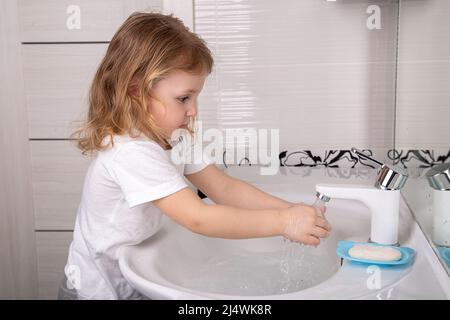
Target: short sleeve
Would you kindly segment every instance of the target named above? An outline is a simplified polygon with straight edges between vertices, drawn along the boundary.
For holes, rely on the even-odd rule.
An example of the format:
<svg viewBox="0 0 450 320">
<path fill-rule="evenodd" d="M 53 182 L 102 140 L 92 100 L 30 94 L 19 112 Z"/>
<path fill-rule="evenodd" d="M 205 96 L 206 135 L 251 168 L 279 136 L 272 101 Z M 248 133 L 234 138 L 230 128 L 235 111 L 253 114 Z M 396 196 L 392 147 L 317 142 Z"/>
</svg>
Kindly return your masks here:
<svg viewBox="0 0 450 320">
<path fill-rule="evenodd" d="M 206 153 L 201 141 L 197 138 L 193 138 L 188 134 L 185 131 L 181 131 L 178 136 L 178 140 L 173 146 L 171 153 L 172 160 L 175 164 L 179 163 L 183 163 L 184 167 L 183 173 L 186 175 L 192 174 L 201 171 L 209 165 L 214 164 L 214 162 L 208 154 Z"/>
<path fill-rule="evenodd" d="M 203 155 L 201 160 L 200 161 L 189 164 L 190 163 L 186 163 L 184 169 L 184 174 L 186 175 L 193 174 L 202 170 L 211 164 L 214 164 L 214 161 L 211 160 L 211 158 L 205 155 Z"/>
<path fill-rule="evenodd" d="M 124 145 L 117 152 L 107 166 L 110 174 L 115 181 L 120 187 L 130 207 L 131 207 L 164 197 L 176 192 L 188 186 L 182 176 L 161 147 L 155 143 L 142 141 L 140 142 L 131 142 Z"/>
</svg>

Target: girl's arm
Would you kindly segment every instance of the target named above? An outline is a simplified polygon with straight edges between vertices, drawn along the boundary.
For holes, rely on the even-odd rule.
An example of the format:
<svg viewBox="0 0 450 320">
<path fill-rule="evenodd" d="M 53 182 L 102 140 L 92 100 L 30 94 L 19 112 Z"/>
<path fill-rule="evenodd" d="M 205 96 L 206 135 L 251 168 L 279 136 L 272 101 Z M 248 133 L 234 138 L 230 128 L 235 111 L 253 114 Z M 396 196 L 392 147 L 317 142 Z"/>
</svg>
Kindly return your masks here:
<svg viewBox="0 0 450 320">
<path fill-rule="evenodd" d="M 216 203 L 226 205 L 249 209 L 284 209 L 294 205 L 294 204 L 264 192 L 253 186 L 243 181 L 230 177 L 213 165 L 212 164 L 199 172 L 186 176 L 190 182 Z"/>
<path fill-rule="evenodd" d="M 313 207 L 300 205 L 281 210 L 275 209 L 254 210 L 215 204 L 209 205 L 205 203 L 189 188 L 185 188 L 166 197 L 153 201 L 155 206 L 178 223 L 186 227 L 192 231 L 206 236 L 233 239 L 276 236 L 283 235 L 294 241 L 317 246 L 320 242 L 319 238 L 328 236 L 330 227 L 327 221 L 319 214 L 319 210 Z"/>
<path fill-rule="evenodd" d="M 283 220 L 279 210 L 271 209 L 258 211 L 238 208 L 221 205 L 209 205 L 205 203 L 189 188 L 185 188 L 177 192 L 164 198 L 152 201 L 158 208 L 177 222 L 194 232 L 208 236 L 234 239 L 235 238 L 263 237 L 280 235 L 284 232 L 283 224 Z"/>
</svg>

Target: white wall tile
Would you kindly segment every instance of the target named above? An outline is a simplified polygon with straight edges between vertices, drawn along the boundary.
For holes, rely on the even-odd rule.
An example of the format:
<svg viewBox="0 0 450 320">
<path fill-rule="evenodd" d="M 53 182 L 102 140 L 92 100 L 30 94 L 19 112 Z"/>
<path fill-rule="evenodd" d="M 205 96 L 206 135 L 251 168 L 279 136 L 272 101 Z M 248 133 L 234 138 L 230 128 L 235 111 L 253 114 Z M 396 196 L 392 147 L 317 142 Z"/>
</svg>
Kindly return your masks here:
<svg viewBox="0 0 450 320">
<path fill-rule="evenodd" d="M 445 0 L 421 0 L 417 1 L 402 1 L 401 7 L 399 43 L 398 87 L 397 112 L 396 147 L 400 149 L 450 149 L 449 139 L 450 135 L 450 126 L 448 122 L 450 118 L 450 45 L 450 22 L 448 18 L 450 13 L 450 2 Z"/>
</svg>

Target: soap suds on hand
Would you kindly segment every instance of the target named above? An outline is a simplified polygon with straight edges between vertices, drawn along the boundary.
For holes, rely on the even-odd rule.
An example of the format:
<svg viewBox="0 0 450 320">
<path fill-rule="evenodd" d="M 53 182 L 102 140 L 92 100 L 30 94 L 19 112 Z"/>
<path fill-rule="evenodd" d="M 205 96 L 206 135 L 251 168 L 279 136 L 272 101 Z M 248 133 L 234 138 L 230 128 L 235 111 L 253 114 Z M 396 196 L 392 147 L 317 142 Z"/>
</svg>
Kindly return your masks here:
<svg viewBox="0 0 450 320">
<path fill-rule="evenodd" d="M 348 254 L 352 257 L 360 259 L 379 261 L 395 261 L 401 259 L 401 253 L 399 250 L 392 247 L 388 247 L 373 245 L 355 245 L 349 249 Z"/>
</svg>

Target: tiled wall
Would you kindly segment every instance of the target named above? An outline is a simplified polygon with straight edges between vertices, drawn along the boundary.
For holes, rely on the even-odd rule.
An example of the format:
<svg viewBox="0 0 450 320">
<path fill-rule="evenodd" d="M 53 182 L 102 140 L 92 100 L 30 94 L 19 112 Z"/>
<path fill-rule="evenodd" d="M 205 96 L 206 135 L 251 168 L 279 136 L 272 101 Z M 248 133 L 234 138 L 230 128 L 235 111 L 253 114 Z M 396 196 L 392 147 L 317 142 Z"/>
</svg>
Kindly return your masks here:
<svg viewBox="0 0 450 320">
<path fill-rule="evenodd" d="M 195 29 L 208 43 L 214 52 L 216 65 L 213 75 L 208 79 L 200 99 L 200 116 L 206 128 L 274 128 L 279 129 L 280 153 L 292 154 L 288 162 L 292 164 L 353 166 L 355 159 L 346 160 L 351 154 L 342 150 L 349 150 L 352 146 L 368 149 L 382 160 L 388 160 L 387 151 L 393 148 L 394 138 L 394 119 L 396 39 L 398 8 L 398 1 L 340 1 L 332 2 L 313 0 L 288 0 L 281 2 L 266 0 L 235 1 L 221 0 L 196 0 L 195 5 Z M 380 11 L 380 29 L 369 29 L 367 23 L 373 16 L 371 9 L 375 4 Z M 294 160 L 298 152 L 302 152 L 303 162 Z M 334 159 L 341 154 L 343 159 Z"/>
</svg>

